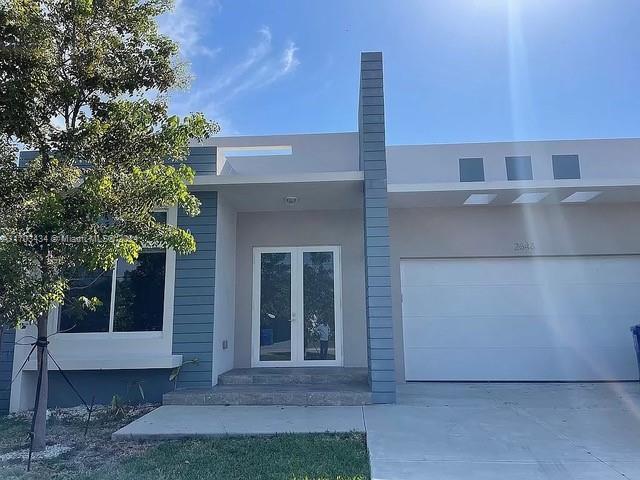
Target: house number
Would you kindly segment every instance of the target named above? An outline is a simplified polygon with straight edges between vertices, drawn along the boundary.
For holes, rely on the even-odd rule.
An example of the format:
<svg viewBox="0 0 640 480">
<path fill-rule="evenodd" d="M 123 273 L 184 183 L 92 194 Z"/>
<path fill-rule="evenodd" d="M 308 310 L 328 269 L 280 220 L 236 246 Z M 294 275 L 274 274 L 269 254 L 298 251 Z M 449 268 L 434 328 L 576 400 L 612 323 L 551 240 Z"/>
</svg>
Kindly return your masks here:
<svg viewBox="0 0 640 480">
<path fill-rule="evenodd" d="M 514 251 L 519 252 L 530 252 L 535 250 L 535 246 L 533 242 L 525 241 L 521 241 L 523 242 L 515 242 L 514 245 Z"/>
</svg>

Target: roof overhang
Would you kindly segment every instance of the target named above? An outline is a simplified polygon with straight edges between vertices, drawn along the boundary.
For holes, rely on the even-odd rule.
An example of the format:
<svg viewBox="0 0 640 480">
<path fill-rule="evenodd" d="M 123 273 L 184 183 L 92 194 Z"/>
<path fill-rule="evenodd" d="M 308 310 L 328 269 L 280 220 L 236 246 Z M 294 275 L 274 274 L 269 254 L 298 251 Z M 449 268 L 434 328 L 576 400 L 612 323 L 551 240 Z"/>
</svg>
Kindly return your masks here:
<svg viewBox="0 0 640 480">
<path fill-rule="evenodd" d="M 326 172 L 265 176 L 215 175 L 197 176 L 191 188 L 192 191 L 217 191 L 240 212 L 314 210 L 328 210 L 362 208 L 363 204 L 363 172 L 354 171 L 350 172 Z M 287 201 L 293 197 L 294 202 Z"/>
<path fill-rule="evenodd" d="M 519 205 L 536 205 L 640 202 L 640 180 L 599 180 L 594 182 L 586 180 L 557 180 L 545 182 L 517 181 L 483 182 L 475 183 L 469 182 L 438 184 L 388 184 L 389 204 L 390 208 L 435 207 L 468 206 L 475 205 L 496 206 Z"/>
</svg>

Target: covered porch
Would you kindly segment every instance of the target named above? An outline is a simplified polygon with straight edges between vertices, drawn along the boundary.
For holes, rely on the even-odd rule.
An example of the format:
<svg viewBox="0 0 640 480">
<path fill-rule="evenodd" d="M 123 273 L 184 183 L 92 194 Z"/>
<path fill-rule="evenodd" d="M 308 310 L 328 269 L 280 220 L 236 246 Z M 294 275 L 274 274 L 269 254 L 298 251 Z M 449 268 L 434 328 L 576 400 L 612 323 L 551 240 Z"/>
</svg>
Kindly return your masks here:
<svg viewBox="0 0 640 480">
<path fill-rule="evenodd" d="M 211 388 L 179 389 L 164 396 L 165 404 L 234 404 L 359 405 L 371 403 L 371 393 L 368 383 L 365 290 L 363 200 L 363 174 L 358 171 L 310 172 L 285 176 L 223 174 L 197 177 L 193 193 L 215 191 L 217 196 L 215 303 L 213 319 L 213 354 Z"/>
</svg>

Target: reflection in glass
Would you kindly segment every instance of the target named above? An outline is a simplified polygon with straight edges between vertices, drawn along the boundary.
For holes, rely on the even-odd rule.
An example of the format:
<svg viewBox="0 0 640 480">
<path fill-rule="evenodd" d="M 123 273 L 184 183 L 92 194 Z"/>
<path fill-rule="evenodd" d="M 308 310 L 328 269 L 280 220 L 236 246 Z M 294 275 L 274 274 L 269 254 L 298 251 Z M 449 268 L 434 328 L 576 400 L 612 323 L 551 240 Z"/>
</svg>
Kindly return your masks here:
<svg viewBox="0 0 640 480">
<path fill-rule="evenodd" d="M 167 212 L 165 211 L 155 211 L 157 212 L 152 212 L 152 216 L 155 220 L 156 222 L 164 224 L 167 224 Z"/>
<path fill-rule="evenodd" d="M 304 360 L 336 360 L 335 339 L 334 281 L 334 264 L 332 252 L 304 252 L 303 258 L 304 323 Z"/>
<path fill-rule="evenodd" d="M 260 361 L 291 361 L 291 253 L 261 253 L 260 286 Z"/>
<path fill-rule="evenodd" d="M 163 314 L 166 254 L 165 249 L 144 249 L 134 264 L 130 264 L 121 259 L 117 261 L 116 276 L 116 289 L 114 315 L 114 331 L 163 331 Z"/>
<path fill-rule="evenodd" d="M 109 332 L 109 327 L 112 281 L 112 270 L 106 271 L 88 271 L 82 268 L 78 268 L 69 274 L 69 283 L 70 287 L 65 296 L 64 303 L 60 308 L 59 327 L 60 332 L 78 333 L 93 332 Z M 102 303 L 93 310 L 87 309 L 78 298 L 85 297 L 89 299 L 98 298 Z"/>
</svg>

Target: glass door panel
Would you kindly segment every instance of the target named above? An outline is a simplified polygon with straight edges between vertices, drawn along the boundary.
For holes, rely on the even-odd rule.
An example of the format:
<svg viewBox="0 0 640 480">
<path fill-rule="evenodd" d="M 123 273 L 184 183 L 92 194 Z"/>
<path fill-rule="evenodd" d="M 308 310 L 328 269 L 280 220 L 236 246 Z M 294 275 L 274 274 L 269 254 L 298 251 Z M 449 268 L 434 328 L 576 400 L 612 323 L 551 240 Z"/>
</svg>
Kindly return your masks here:
<svg viewBox="0 0 640 480">
<path fill-rule="evenodd" d="M 334 253 L 330 251 L 303 251 L 303 283 L 304 361 L 336 361 L 336 334 Z"/>
<path fill-rule="evenodd" d="M 260 258 L 260 303 L 259 307 L 260 325 L 260 340 L 259 357 L 260 361 L 275 361 L 290 362 L 292 358 L 292 256 L 291 252 L 266 253 L 262 252 Z"/>
</svg>

